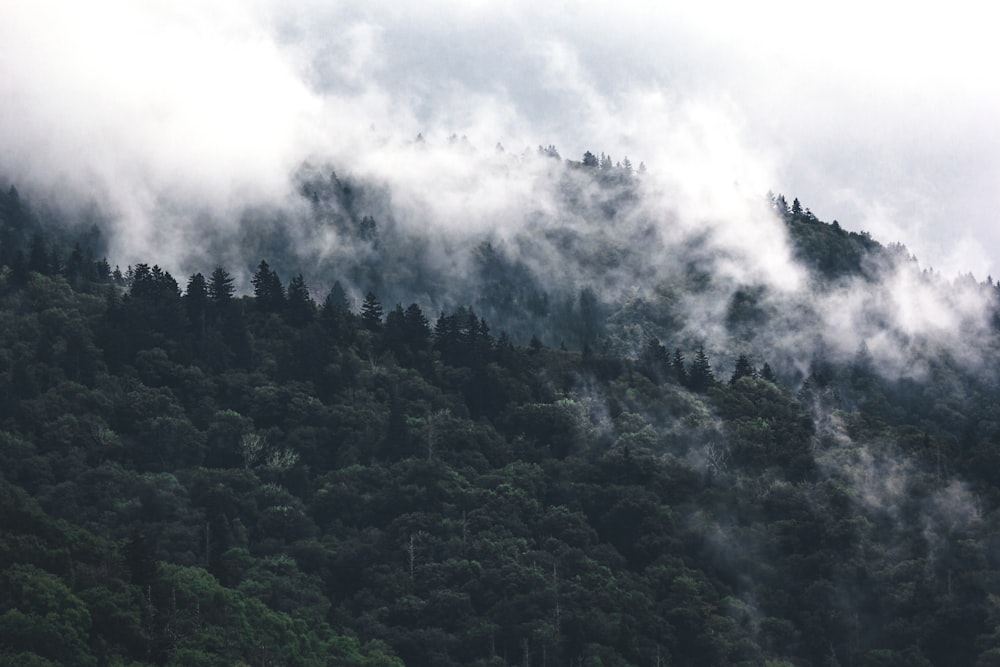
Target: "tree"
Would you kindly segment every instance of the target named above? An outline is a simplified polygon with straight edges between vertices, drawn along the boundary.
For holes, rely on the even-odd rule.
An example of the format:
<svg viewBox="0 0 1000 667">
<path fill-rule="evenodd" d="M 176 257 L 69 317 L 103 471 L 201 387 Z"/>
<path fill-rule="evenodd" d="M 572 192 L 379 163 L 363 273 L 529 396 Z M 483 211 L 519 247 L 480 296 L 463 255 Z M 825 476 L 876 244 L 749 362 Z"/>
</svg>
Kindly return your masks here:
<svg viewBox="0 0 1000 667">
<path fill-rule="evenodd" d="M 321 320 L 324 326 L 336 340 L 346 340 L 354 316 L 351 311 L 347 296 L 340 282 L 335 281 L 323 303 L 320 314 Z"/>
<path fill-rule="evenodd" d="M 648 341 L 642 356 L 642 360 L 658 375 L 667 370 L 670 364 L 670 357 L 665 347 L 658 338 L 653 337 Z"/>
<path fill-rule="evenodd" d="M 194 326 L 195 335 L 199 335 L 204 332 L 205 322 L 205 312 L 207 301 L 207 297 L 206 282 L 204 276 L 200 273 L 196 273 L 189 278 L 184 297 L 184 302 L 188 317 Z"/>
<path fill-rule="evenodd" d="M 369 291 L 366 295 L 361 311 L 361 321 L 363 326 L 369 330 L 375 332 L 380 331 L 382 327 L 382 323 L 383 311 L 381 306 L 373 292 Z"/>
<path fill-rule="evenodd" d="M 430 331 L 428 321 L 417 304 L 413 302 L 404 313 L 404 317 L 405 337 L 407 342 L 414 351 L 427 349 L 430 337 Z"/>
<path fill-rule="evenodd" d="M 221 266 L 217 266 L 213 271 L 210 278 L 207 289 L 207 293 L 210 299 L 220 305 L 228 303 L 233 297 L 235 290 L 233 285 L 234 281 L 233 277 Z"/>
<path fill-rule="evenodd" d="M 265 312 L 279 312 L 283 309 L 285 302 L 285 295 L 283 286 L 278 275 L 272 271 L 265 260 L 261 260 L 257 271 L 251 279 L 256 303 L 259 309 Z"/>
<path fill-rule="evenodd" d="M 773 383 L 777 381 L 769 364 L 765 362 L 762 367 L 760 373 L 760 378 L 767 381 Z"/>
<path fill-rule="evenodd" d="M 294 326 L 300 327 L 311 322 L 315 314 L 315 304 L 312 300 L 302 275 L 300 273 L 290 281 L 287 293 L 287 321 Z"/>
<path fill-rule="evenodd" d="M 688 375 L 688 383 L 691 390 L 700 393 L 707 391 L 713 385 L 715 381 L 713 372 L 707 356 L 704 351 L 703 345 L 700 345 L 690 368 Z"/>
<path fill-rule="evenodd" d="M 683 386 L 687 386 L 688 382 L 688 375 L 686 369 L 684 357 L 679 349 L 675 349 L 675 351 L 671 363 L 677 382 Z"/>
<path fill-rule="evenodd" d="M 323 304 L 323 308 L 324 316 L 329 316 L 338 313 L 343 313 L 350 312 L 350 305 L 346 293 L 338 279 L 334 283 L 326 297 Z"/>
<path fill-rule="evenodd" d="M 0 644 L 0 653 L 8 653 L 10 649 L 33 653 L 53 661 L 57 664 L 92 665 L 96 662 L 87 649 L 91 617 L 86 605 L 57 577 L 32 565 L 16 564 L 4 570 L 0 578 Z"/>
<path fill-rule="evenodd" d="M 583 156 L 582 165 L 588 167 L 599 167 L 599 162 L 597 157 L 592 153 L 588 149 Z"/>
<path fill-rule="evenodd" d="M 65 270 L 65 276 L 74 289 L 79 289 L 85 281 L 92 279 L 92 264 L 85 256 L 79 242 L 75 243 L 66 263 Z"/>
<path fill-rule="evenodd" d="M 405 335 L 405 313 L 401 305 L 397 303 L 394 309 L 389 312 L 385 319 L 385 323 L 383 341 L 384 345 L 397 354 L 397 359 L 401 357 L 405 357 L 406 346 Z"/>
<path fill-rule="evenodd" d="M 175 341 L 184 330 L 186 314 L 181 299 L 180 289 L 175 279 L 167 272 L 155 265 L 151 267 L 141 262 L 130 269 L 130 286 L 125 311 L 127 315 L 133 340 L 143 347 L 150 347 L 154 345 L 157 337 L 165 335 Z"/>
<path fill-rule="evenodd" d="M 756 370 L 751 363 L 747 355 L 741 353 L 736 361 L 734 371 L 729 382 L 731 385 L 736 383 L 740 378 L 747 377 L 756 377 Z"/>
</svg>

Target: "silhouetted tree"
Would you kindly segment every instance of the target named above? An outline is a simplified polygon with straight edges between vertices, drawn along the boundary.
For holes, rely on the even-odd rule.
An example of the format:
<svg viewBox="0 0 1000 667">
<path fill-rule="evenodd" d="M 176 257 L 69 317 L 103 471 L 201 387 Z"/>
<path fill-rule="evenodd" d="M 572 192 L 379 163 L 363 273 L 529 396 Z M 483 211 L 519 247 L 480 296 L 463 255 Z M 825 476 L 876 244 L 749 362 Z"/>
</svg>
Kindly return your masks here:
<svg viewBox="0 0 1000 667">
<path fill-rule="evenodd" d="M 287 292 L 286 318 L 290 325 L 300 327 L 311 322 L 315 314 L 315 304 L 311 298 L 303 277 L 300 273 L 290 281 Z"/>
<path fill-rule="evenodd" d="M 715 381 L 713 372 L 707 356 L 704 351 L 703 346 L 699 346 L 688 373 L 688 384 L 691 389 L 696 392 L 702 393 L 706 391 L 713 385 Z"/>
<path fill-rule="evenodd" d="M 766 361 L 762 367 L 760 373 L 760 378 L 773 383 L 777 381 L 770 366 Z"/>
<path fill-rule="evenodd" d="M 734 371 L 729 382 L 731 385 L 736 383 L 740 378 L 747 377 L 756 377 L 756 370 L 751 363 L 749 359 L 746 355 L 741 353 L 736 361 Z"/>
<path fill-rule="evenodd" d="M 320 313 L 321 322 L 324 326 L 333 336 L 337 341 L 347 341 L 348 333 L 353 330 L 354 315 L 351 311 L 347 296 L 340 282 L 335 281 L 324 301 Z"/>
<path fill-rule="evenodd" d="M 233 277 L 221 266 L 217 266 L 213 271 L 208 282 L 207 291 L 208 297 L 221 306 L 229 302 L 232 298 L 235 292 Z"/>
<path fill-rule="evenodd" d="M 196 335 L 200 335 L 204 332 L 206 316 L 206 307 L 208 300 L 205 277 L 200 272 L 192 275 L 188 281 L 183 299 L 187 314 Z"/>
<path fill-rule="evenodd" d="M 255 301 L 258 308 L 264 312 L 281 312 L 285 304 L 285 295 L 283 286 L 278 275 L 272 271 L 265 260 L 261 260 L 257 271 L 253 276 L 251 280 L 253 287 Z"/>
<path fill-rule="evenodd" d="M 656 374 L 655 377 L 662 378 L 662 373 L 666 372 L 670 365 L 670 359 L 668 351 L 658 338 L 653 337 L 649 340 L 642 355 L 642 362 L 647 365 L 649 370 Z"/>
<path fill-rule="evenodd" d="M 362 324 L 368 330 L 377 332 L 381 330 L 382 324 L 383 310 L 375 295 L 370 290 L 366 295 L 362 306 L 360 315 Z"/>
<path fill-rule="evenodd" d="M 671 363 L 677 382 L 683 386 L 687 386 L 688 382 L 688 375 L 686 369 L 684 357 L 679 349 L 675 349 L 675 351 Z"/>
<path fill-rule="evenodd" d="M 429 324 L 418 305 L 415 302 L 406 308 L 404 315 L 405 336 L 408 346 L 409 344 L 414 351 L 426 349 L 429 343 L 430 335 Z"/>
</svg>

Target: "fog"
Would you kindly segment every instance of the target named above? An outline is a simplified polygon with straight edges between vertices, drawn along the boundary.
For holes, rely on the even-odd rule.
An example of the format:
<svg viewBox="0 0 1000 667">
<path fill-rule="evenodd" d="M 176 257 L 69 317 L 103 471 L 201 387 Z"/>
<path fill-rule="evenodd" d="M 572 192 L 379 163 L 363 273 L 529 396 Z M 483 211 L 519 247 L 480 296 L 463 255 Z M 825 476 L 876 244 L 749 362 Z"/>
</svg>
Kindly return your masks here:
<svg viewBox="0 0 1000 667">
<path fill-rule="evenodd" d="M 678 331 L 655 325 L 618 333 L 629 354 L 655 334 L 689 346 L 703 340 L 718 358 L 741 351 L 725 332 L 725 308 L 736 291 L 762 285 L 770 329 L 754 334 L 753 354 L 776 350 L 786 371 L 806 371 L 817 347 L 846 360 L 864 343 L 890 374 L 922 373 L 912 362 L 918 350 L 967 342 L 985 329 L 989 314 L 982 289 L 949 290 L 904 261 L 879 268 L 877 283 L 857 281 L 816 292 L 794 260 L 782 224 L 761 202 L 768 189 L 799 198 L 821 218 L 871 232 L 882 242 L 900 241 L 946 278 L 972 270 L 980 280 L 995 269 L 998 147 L 994 123 L 1000 88 L 988 70 L 997 50 L 974 3 L 958 3 L 945 12 L 922 8 L 870 8 L 854 2 L 814 11 L 780 1 L 750 8 L 734 3 L 596 6 L 584 3 L 363 3 L 198 2 L 87 2 L 7 2 L 0 11 L 0 174 L 36 199 L 70 210 L 93 204 L 107 215 L 113 262 L 157 261 L 181 276 L 224 261 L 245 285 L 258 250 L 279 237 L 301 260 L 288 271 L 303 271 L 319 288 L 342 276 L 330 269 L 375 253 L 329 221 L 370 214 L 398 246 L 381 248 L 381 259 L 432 267 L 436 273 L 414 298 L 436 308 L 468 298 L 454 286 L 473 281 L 475 250 L 489 240 L 502 258 L 566 293 L 593 287 L 608 307 L 640 307 L 667 284 L 677 286 Z M 564 159 L 580 160 L 586 150 L 649 168 L 630 192 L 599 187 L 536 151 L 552 144 Z M 364 211 L 309 207 L 299 192 L 303 170 L 355 184 Z M 698 293 L 683 289 L 693 270 L 712 278 Z M 374 286 L 360 273 L 349 281 L 356 294 Z M 613 226 L 599 212 L 616 207 Z"/>
</svg>

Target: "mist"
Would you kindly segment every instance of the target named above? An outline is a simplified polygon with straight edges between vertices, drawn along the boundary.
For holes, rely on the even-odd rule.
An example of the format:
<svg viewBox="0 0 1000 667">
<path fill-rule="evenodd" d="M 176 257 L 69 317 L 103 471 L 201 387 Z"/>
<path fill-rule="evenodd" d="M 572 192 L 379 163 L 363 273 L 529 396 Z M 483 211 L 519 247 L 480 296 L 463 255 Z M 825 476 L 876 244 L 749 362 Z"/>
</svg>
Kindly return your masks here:
<svg viewBox="0 0 1000 667">
<path fill-rule="evenodd" d="M 898 18 L 876 12 L 855 23 L 860 6 L 818 17 L 780 4 L 754 13 L 724 4 L 701 10 L 673 6 L 653 13 L 638 3 L 603 9 L 570 4 L 560 7 L 372 3 L 356 8 L 304 2 L 290 9 L 271 3 L 132 3 L 108 1 L 81 7 L 63 1 L 6 5 L 0 32 L 6 77 L 0 84 L 0 174 L 33 197 L 72 212 L 95 206 L 109 220 L 110 259 L 119 264 L 155 261 L 181 276 L 226 263 L 245 289 L 257 260 L 274 260 L 284 276 L 304 272 L 317 296 L 337 279 L 358 299 L 371 288 L 386 302 L 414 300 L 435 311 L 466 304 L 490 281 L 482 275 L 484 246 L 511 272 L 574 309 L 581 290 L 594 290 L 606 315 L 652 311 L 616 333 L 618 351 L 635 356 L 650 336 L 689 350 L 703 343 L 722 367 L 741 351 L 773 362 L 788 378 L 805 378 L 818 353 L 845 362 L 865 345 L 888 377 L 924 373 L 917 358 L 933 347 L 965 351 L 963 363 L 974 365 L 990 320 L 989 294 L 973 284 L 956 291 L 908 261 L 887 261 L 866 279 L 817 288 L 791 248 L 782 221 L 765 204 L 768 189 L 799 196 L 825 219 L 840 216 L 845 227 L 892 234 L 882 242 L 903 241 L 928 265 L 981 273 L 991 269 L 989 225 L 964 202 L 989 211 L 993 190 L 959 191 L 957 181 L 972 187 L 997 166 L 996 154 L 981 124 L 1000 97 L 991 85 L 974 86 L 990 47 L 966 38 L 946 56 L 924 54 L 919 37 L 934 28 L 941 45 L 954 45 L 975 18 L 965 6 L 944 18 L 913 11 L 884 44 L 881 28 Z M 603 183 L 566 165 L 588 151 L 646 167 L 645 173 Z M 764 325 L 739 342 L 727 332 L 727 308 L 750 288 Z M 352 195 L 304 198 L 303 186 L 336 182 Z M 908 110 L 917 95 L 944 103 L 948 117 Z M 377 222 L 379 242 L 357 238 L 352 227 L 365 215 Z M 947 244 L 936 230 L 945 221 L 959 226 Z M 884 112 L 864 105 L 876 89 Z M 377 276 L 376 264 L 395 266 L 392 276 Z M 552 145 L 561 159 L 538 153 Z"/>
</svg>

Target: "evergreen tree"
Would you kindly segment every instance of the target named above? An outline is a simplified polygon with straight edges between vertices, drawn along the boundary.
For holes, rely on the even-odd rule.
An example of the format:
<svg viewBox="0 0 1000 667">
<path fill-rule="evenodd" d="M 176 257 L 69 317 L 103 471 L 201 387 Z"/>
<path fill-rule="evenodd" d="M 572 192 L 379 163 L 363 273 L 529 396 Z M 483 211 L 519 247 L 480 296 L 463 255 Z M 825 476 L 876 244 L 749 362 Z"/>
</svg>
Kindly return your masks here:
<svg viewBox="0 0 1000 667">
<path fill-rule="evenodd" d="M 598 167 L 599 165 L 598 158 L 592 153 L 588 149 L 583 156 L 582 165 L 588 167 Z"/>
<path fill-rule="evenodd" d="M 323 306 L 323 311 L 324 317 L 332 316 L 336 314 L 350 312 L 350 304 L 346 294 L 339 280 L 334 283 L 324 301 Z"/>
<path fill-rule="evenodd" d="M 675 351 L 671 363 L 677 382 L 683 386 L 688 386 L 688 375 L 686 369 L 684 357 L 679 349 L 675 349 Z"/>
<path fill-rule="evenodd" d="M 741 353 L 736 361 L 734 371 L 729 381 L 730 385 L 735 384 L 740 378 L 747 377 L 756 377 L 756 370 L 751 363 L 747 355 Z"/>
<path fill-rule="evenodd" d="M 350 305 L 346 294 L 340 282 L 335 281 L 324 301 L 320 313 L 321 322 L 327 330 L 331 333 L 335 340 L 346 341 L 351 330 L 354 316 L 350 309 Z"/>
<path fill-rule="evenodd" d="M 286 313 L 287 321 L 294 326 L 300 327 L 311 322 L 315 314 L 315 304 L 311 298 L 303 277 L 300 273 L 291 280 L 288 287 Z"/>
<path fill-rule="evenodd" d="M 773 208 L 779 215 L 786 216 L 789 214 L 789 207 L 787 201 L 784 196 L 780 194 L 773 198 L 772 203 Z"/>
<path fill-rule="evenodd" d="M 418 305 L 414 302 L 406 310 L 404 314 L 404 320 L 405 338 L 409 346 L 414 350 L 422 350 L 427 348 L 430 336 L 429 324 Z"/>
<path fill-rule="evenodd" d="M 205 277 L 200 272 L 194 274 L 189 278 L 183 300 L 188 317 L 194 327 L 194 331 L 198 334 L 203 333 L 205 325 L 205 314 L 207 302 L 207 291 Z"/>
<path fill-rule="evenodd" d="M 261 260 L 257 271 L 253 276 L 251 280 L 253 287 L 255 301 L 258 308 L 264 312 L 281 312 L 285 304 L 285 295 L 283 286 L 278 275 L 272 271 L 265 260 Z"/>
<path fill-rule="evenodd" d="M 217 266 L 213 271 L 208 282 L 207 293 L 209 298 L 216 303 L 220 305 L 228 303 L 233 297 L 235 290 L 233 285 L 234 281 L 233 277 L 221 266 Z"/>
<path fill-rule="evenodd" d="M 707 356 L 704 351 L 703 346 L 699 346 L 688 373 L 688 383 L 691 390 L 699 393 L 703 393 L 709 389 L 715 382 L 714 375 Z"/>
<path fill-rule="evenodd" d="M 659 374 L 667 370 L 670 364 L 670 359 L 668 351 L 658 338 L 653 338 L 649 339 L 643 354 L 643 360 L 655 373 Z"/>
<path fill-rule="evenodd" d="M 382 339 L 385 346 L 396 354 L 397 359 L 407 356 L 406 351 L 407 346 L 406 339 L 406 334 L 405 313 L 401 305 L 397 303 L 394 309 L 389 312 L 385 318 L 384 334 Z"/>
<path fill-rule="evenodd" d="M 366 295 L 360 314 L 362 324 L 366 329 L 376 332 L 381 330 L 382 326 L 383 310 L 381 306 L 373 292 L 369 291 Z"/>
<path fill-rule="evenodd" d="M 65 270 L 65 275 L 68 281 L 75 289 L 79 289 L 83 283 L 91 278 L 88 265 L 79 242 L 75 243 L 66 263 Z"/>
</svg>

